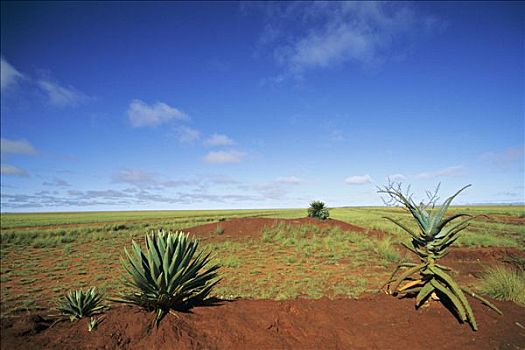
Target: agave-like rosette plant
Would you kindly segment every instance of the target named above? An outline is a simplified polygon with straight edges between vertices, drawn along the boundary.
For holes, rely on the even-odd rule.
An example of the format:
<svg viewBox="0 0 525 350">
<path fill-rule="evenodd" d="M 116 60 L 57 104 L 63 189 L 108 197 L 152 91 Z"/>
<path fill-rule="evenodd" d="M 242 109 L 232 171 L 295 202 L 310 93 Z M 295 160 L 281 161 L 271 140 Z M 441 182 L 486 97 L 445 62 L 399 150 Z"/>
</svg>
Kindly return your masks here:
<svg viewBox="0 0 525 350">
<path fill-rule="evenodd" d="M 464 186 L 452 196 L 446 199 L 441 206 L 435 207 L 438 188 L 434 194 L 427 192 L 429 199 L 427 204 L 422 203 L 418 205 L 413 201 L 408 191 L 404 195 L 400 184 L 396 186 L 391 183 L 387 186 L 380 188 L 378 192 L 388 195 L 391 203 L 400 204 L 410 212 L 417 224 L 418 230 L 413 230 L 395 219 L 385 217 L 410 235 L 411 239 L 411 244 L 400 243 L 419 258 L 419 263 L 404 262 L 398 265 L 385 285 L 388 285 L 388 292 L 394 295 L 404 296 L 409 295 L 416 295 L 416 307 L 420 306 L 432 296 L 441 300 L 445 298 L 452 304 L 459 318 L 463 322 L 468 321 L 474 330 L 478 329 L 474 315 L 464 292 L 476 298 L 500 314 L 502 312 L 487 300 L 465 288 L 458 285 L 446 271 L 451 271 L 448 267 L 438 264 L 437 261 L 449 253 L 451 245 L 458 239 L 460 232 L 469 226 L 469 222 L 476 217 L 463 213 L 457 213 L 445 218 L 445 214 L 453 199 L 471 185 Z"/>
<path fill-rule="evenodd" d="M 107 307 L 102 304 L 103 300 L 103 295 L 94 287 L 85 291 L 81 290 L 70 291 L 63 297 L 61 299 L 56 309 L 64 315 L 69 316 L 71 321 L 85 317 L 90 317 L 102 312 Z"/>
<path fill-rule="evenodd" d="M 124 294 L 116 301 L 138 305 L 148 310 L 155 311 L 157 325 L 166 313 L 176 310 L 190 307 L 196 303 L 203 301 L 209 294 L 212 289 L 219 280 L 217 272 L 219 265 L 207 266 L 210 261 L 210 254 L 203 251 L 197 253 L 198 241 L 181 232 L 172 232 L 160 230 L 145 235 L 145 250 L 133 240 L 131 253 L 125 248 L 125 257 L 122 257 L 122 263 L 125 269 L 129 274 L 126 285 L 133 288 L 135 292 Z"/>
<path fill-rule="evenodd" d="M 308 217 L 317 218 L 323 220 L 327 219 L 329 217 L 329 213 L 328 208 L 325 207 L 325 203 L 321 201 L 312 201 L 309 208 L 308 209 Z"/>
</svg>

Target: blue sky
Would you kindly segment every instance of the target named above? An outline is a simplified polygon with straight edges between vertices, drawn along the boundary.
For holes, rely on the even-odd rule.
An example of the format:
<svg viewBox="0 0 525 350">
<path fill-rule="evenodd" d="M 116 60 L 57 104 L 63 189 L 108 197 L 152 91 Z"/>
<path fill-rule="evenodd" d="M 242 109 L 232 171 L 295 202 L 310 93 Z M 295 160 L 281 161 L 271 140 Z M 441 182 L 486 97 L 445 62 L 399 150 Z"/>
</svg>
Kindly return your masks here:
<svg viewBox="0 0 525 350">
<path fill-rule="evenodd" d="M 31 3 L 1 2 L 1 211 L 47 211 L 304 207 L 313 199 L 323 200 L 330 206 L 382 204 L 375 187 L 386 183 L 388 177 L 412 186 L 417 198 L 440 183 L 443 197 L 469 183 L 473 184 L 456 203 L 524 202 L 524 72 L 525 5 L 517 2 L 421 3 L 325 2 L 245 3 L 225 2 L 127 3 L 123 2 Z"/>
</svg>

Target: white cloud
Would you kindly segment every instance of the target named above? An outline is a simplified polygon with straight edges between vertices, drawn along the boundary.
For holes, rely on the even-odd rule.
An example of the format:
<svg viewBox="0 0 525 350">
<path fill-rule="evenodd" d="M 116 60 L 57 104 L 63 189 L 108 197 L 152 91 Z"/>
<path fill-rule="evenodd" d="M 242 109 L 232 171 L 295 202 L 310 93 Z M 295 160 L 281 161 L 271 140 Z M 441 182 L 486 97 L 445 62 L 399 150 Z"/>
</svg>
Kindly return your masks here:
<svg viewBox="0 0 525 350">
<path fill-rule="evenodd" d="M 0 172 L 2 175 L 9 176 L 16 176 L 23 177 L 28 176 L 28 174 L 26 170 L 16 167 L 12 165 L 5 164 L 1 164 L 0 167 Z"/>
<path fill-rule="evenodd" d="M 304 180 L 295 176 L 290 176 L 286 177 L 280 177 L 276 179 L 275 180 L 276 183 L 283 184 L 299 184 L 304 182 Z"/>
<path fill-rule="evenodd" d="M 43 80 L 38 81 L 38 85 L 47 95 L 51 104 L 55 106 L 60 107 L 76 106 L 88 100 L 88 98 L 86 95 L 72 87 L 65 87 L 55 82 L 48 80 Z"/>
<path fill-rule="evenodd" d="M 222 134 L 214 134 L 208 138 L 205 142 L 206 145 L 211 146 L 225 146 L 234 144 L 234 141 L 226 135 Z"/>
<path fill-rule="evenodd" d="M 130 104 L 128 110 L 128 116 L 132 126 L 135 127 L 154 127 L 173 120 L 187 120 L 188 118 L 186 114 L 176 108 L 172 107 L 165 103 L 159 102 L 150 105 L 138 99 L 134 99 Z"/>
<path fill-rule="evenodd" d="M 443 177 L 458 176 L 464 173 L 465 169 L 464 166 L 452 166 L 443 169 L 432 172 L 424 172 L 420 173 L 415 176 L 416 179 L 429 179 L 439 177 Z"/>
<path fill-rule="evenodd" d="M 416 12 L 410 5 L 398 3 L 378 2 L 337 2 L 292 2 L 266 9 L 266 24 L 259 43 L 268 50 L 268 46 L 277 62 L 292 76 L 300 77 L 306 70 L 330 67 L 352 61 L 367 67 L 375 67 L 391 59 L 403 56 L 406 50 L 403 46 L 415 36 L 441 30 L 444 22 L 436 18 Z"/>
<path fill-rule="evenodd" d="M 2 153 L 22 154 L 27 155 L 33 155 L 37 153 L 31 144 L 24 140 L 9 140 L 1 137 L 0 142 L 0 149 Z"/>
<path fill-rule="evenodd" d="M 200 139 L 200 132 L 197 130 L 189 127 L 183 126 L 182 126 L 175 129 L 176 138 L 177 138 L 179 142 L 184 143 L 192 143 Z"/>
<path fill-rule="evenodd" d="M 372 182 L 372 178 L 368 175 L 355 175 L 357 176 L 352 176 L 348 177 L 345 179 L 345 183 L 349 185 L 359 185 L 368 184 Z"/>
<path fill-rule="evenodd" d="M 0 59 L 0 73 L 1 91 L 4 92 L 8 87 L 13 86 L 21 79 L 25 76 L 16 69 L 2 57 Z"/>
<path fill-rule="evenodd" d="M 227 151 L 214 151 L 210 152 L 205 156 L 203 160 L 207 163 L 214 164 L 218 164 L 237 163 L 241 162 L 245 156 L 244 152 L 233 150 Z"/>
<path fill-rule="evenodd" d="M 407 177 L 402 174 L 393 174 L 388 176 L 387 175 L 387 180 L 393 181 L 395 182 L 399 182 L 407 180 Z"/>
</svg>

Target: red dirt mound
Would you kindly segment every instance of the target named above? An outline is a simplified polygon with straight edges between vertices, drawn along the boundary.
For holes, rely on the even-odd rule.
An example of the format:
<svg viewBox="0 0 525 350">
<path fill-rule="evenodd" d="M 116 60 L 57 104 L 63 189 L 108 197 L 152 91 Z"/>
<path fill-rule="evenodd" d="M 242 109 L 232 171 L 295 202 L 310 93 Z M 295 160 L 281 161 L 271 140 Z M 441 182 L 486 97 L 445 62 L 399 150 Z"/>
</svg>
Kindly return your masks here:
<svg viewBox="0 0 525 350">
<path fill-rule="evenodd" d="M 153 314 L 145 312 L 136 307 L 120 306 L 108 311 L 104 320 L 93 332 L 87 332 L 87 318 L 76 323 L 62 322 L 49 329 L 42 331 L 42 320 L 35 316 L 22 318 L 15 322 L 3 320 L 1 349 L 236 349 L 460 349 L 519 349 L 525 347 L 525 309 L 509 302 L 495 302 L 505 314 L 501 317 L 473 299 L 471 303 L 478 322 L 479 331 L 475 332 L 466 324 L 459 324 L 452 314 L 439 303 L 433 303 L 428 307 L 414 310 L 414 299 L 399 300 L 385 294 L 375 294 L 356 300 L 347 299 L 291 300 L 285 301 L 253 300 L 223 301 L 212 306 L 196 307 L 188 313 L 180 313 L 178 317 L 167 315 L 158 328 L 152 327 Z"/>
<path fill-rule="evenodd" d="M 241 218 L 217 222 L 198 226 L 184 230 L 197 236 L 214 238 L 215 239 L 237 239 L 256 238 L 261 236 L 264 227 L 270 227 L 280 223 L 295 225 L 314 225 L 323 228 L 338 227 L 346 231 L 363 232 L 367 232 L 364 228 L 346 223 L 342 221 L 331 219 L 321 221 L 314 218 L 306 218 L 292 219 L 253 218 Z M 217 227 L 223 227 L 224 231 L 220 236 L 216 232 Z"/>
<path fill-rule="evenodd" d="M 482 248 L 475 248 L 453 247 L 450 252 L 442 261 L 450 260 L 467 261 L 478 261 L 490 263 L 501 261 L 502 263 L 506 259 L 510 257 L 515 257 L 525 259 L 525 253 L 519 249 L 515 248 L 498 247 Z"/>
</svg>

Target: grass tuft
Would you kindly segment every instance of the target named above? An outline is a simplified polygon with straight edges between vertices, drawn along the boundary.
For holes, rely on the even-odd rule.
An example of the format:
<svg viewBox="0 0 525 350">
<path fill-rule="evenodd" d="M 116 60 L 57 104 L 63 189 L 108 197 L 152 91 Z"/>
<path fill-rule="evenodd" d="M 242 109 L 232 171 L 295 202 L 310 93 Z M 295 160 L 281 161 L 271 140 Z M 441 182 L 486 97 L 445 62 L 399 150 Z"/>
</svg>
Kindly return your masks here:
<svg viewBox="0 0 525 350">
<path fill-rule="evenodd" d="M 525 272 L 512 269 L 499 265 L 497 265 L 488 269 L 482 277 L 483 283 L 482 290 L 483 288 L 484 293 L 498 300 L 512 301 L 518 304 L 525 305 Z"/>
</svg>

